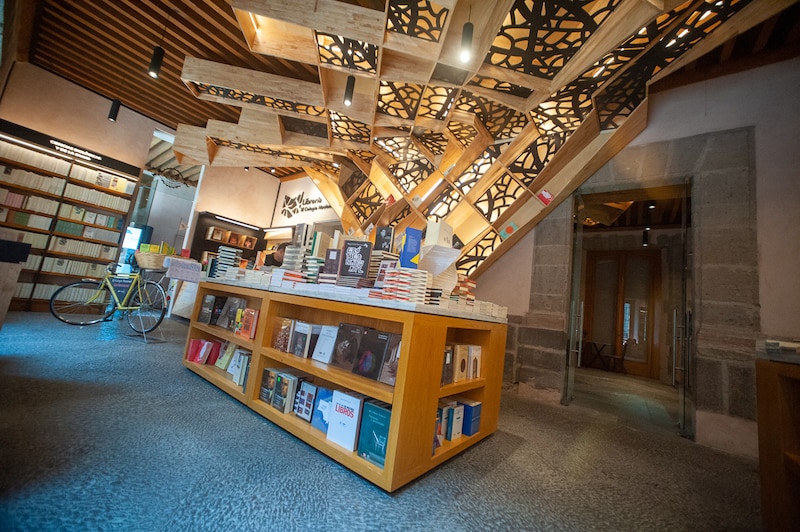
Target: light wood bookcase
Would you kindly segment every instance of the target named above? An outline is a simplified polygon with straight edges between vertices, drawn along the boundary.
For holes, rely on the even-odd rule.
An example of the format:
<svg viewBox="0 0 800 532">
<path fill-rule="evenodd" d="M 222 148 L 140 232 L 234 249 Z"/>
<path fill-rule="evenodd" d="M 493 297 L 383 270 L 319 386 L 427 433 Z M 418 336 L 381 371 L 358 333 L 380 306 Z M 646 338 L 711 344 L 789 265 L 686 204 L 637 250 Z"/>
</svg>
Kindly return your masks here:
<svg viewBox="0 0 800 532">
<path fill-rule="evenodd" d="M 200 282 L 188 334 L 183 362 L 185 366 L 274 423 L 386 491 L 394 491 L 497 431 L 507 325 L 502 322 L 421 313 L 248 288 L 212 282 Z M 385 465 L 383 469 L 337 445 L 328 442 L 325 434 L 291 413 L 285 415 L 258 399 L 263 369 L 274 367 L 294 368 L 314 376 L 316 384 L 357 392 L 390 404 L 392 409 Z M 274 324 L 280 316 L 326 325 L 335 325 L 346 322 L 402 334 L 402 339 L 396 385 L 392 387 L 310 359 L 305 359 L 271 348 Z M 197 323 L 197 315 L 205 294 L 245 297 L 249 306 L 261 309 L 254 341 L 248 341 L 219 327 Z M 196 338 L 229 340 L 253 352 L 249 376 L 245 390 L 235 385 L 228 374 L 216 367 L 185 360 L 190 340 Z M 433 451 L 437 406 L 441 398 L 457 395 L 482 402 L 480 429 L 478 433 L 450 441 Z M 444 350 L 446 343 L 476 344 L 482 347 L 481 377 L 444 386 L 440 384 Z"/>
</svg>

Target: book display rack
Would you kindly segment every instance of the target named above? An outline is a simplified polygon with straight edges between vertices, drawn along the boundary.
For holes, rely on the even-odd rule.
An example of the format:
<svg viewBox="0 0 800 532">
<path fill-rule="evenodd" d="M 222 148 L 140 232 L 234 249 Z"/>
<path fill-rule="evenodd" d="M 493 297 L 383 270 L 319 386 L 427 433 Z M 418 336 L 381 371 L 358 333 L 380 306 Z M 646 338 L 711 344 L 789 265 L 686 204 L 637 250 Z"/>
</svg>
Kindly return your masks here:
<svg viewBox="0 0 800 532">
<path fill-rule="evenodd" d="M 397 309 L 381 302 L 360 304 L 244 287 L 226 282 L 200 282 L 188 334 L 183 362 L 185 366 L 261 415 L 384 490 L 391 492 L 429 471 L 495 432 L 497 428 L 507 325 L 504 320 L 481 316 L 470 318 Z M 291 412 L 281 412 L 266 400 L 271 389 L 261 378 L 283 370 L 313 384 L 318 390 L 333 390 L 357 398 L 370 412 L 375 404 L 387 411 L 388 433 L 380 460 L 369 459 L 332 441 L 319 425 Z M 401 340 L 394 386 L 309 357 L 301 357 L 274 346 L 279 344 L 280 324 L 288 319 L 329 326 L 347 323 L 400 335 Z M 247 381 L 243 386 L 217 365 L 201 364 L 189 359 L 190 344 L 197 339 L 233 342 L 252 353 Z M 255 335 L 251 341 L 218 326 L 204 323 L 200 313 L 207 297 L 244 299 L 243 305 L 259 310 Z M 481 403 L 479 428 L 473 433 L 434 445 L 437 431 L 437 411 L 442 400 L 456 399 Z M 446 345 L 465 344 L 481 346 L 480 376 L 442 385 L 442 370 Z"/>
<path fill-rule="evenodd" d="M 139 179 L 139 169 L 118 161 L 71 146 L 13 124 L 0 121 L 0 226 L 13 230 L 21 241 L 31 244 L 31 252 L 22 270 L 10 306 L 12 310 L 45 311 L 51 294 L 60 286 L 87 277 L 101 278 L 108 264 L 117 261 Z"/>
<path fill-rule="evenodd" d="M 258 250 L 263 250 L 266 244 L 263 229 L 230 219 L 208 212 L 199 212 L 196 222 L 196 228 L 191 245 L 191 257 L 202 262 L 207 262 L 210 257 L 216 257 L 220 246 L 232 247 L 242 250 L 242 258 L 254 261 Z"/>
</svg>

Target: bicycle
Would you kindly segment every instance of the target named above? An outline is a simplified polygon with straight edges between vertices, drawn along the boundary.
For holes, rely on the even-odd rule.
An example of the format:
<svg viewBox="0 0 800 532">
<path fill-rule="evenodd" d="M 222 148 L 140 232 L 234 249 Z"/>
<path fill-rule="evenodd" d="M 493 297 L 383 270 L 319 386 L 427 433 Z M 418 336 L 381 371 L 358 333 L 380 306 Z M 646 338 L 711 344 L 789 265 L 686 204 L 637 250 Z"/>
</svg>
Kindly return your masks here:
<svg viewBox="0 0 800 532">
<path fill-rule="evenodd" d="M 61 321 L 68 324 L 81 326 L 94 324 L 104 321 L 108 321 L 115 311 L 125 312 L 129 326 L 138 333 L 148 333 L 159 327 L 167 311 L 167 298 L 163 287 L 155 281 L 143 279 L 141 271 L 128 274 L 115 274 L 116 265 L 112 262 L 106 269 L 103 279 L 86 279 L 65 285 L 57 289 L 50 298 L 49 307 L 52 314 Z"/>
</svg>

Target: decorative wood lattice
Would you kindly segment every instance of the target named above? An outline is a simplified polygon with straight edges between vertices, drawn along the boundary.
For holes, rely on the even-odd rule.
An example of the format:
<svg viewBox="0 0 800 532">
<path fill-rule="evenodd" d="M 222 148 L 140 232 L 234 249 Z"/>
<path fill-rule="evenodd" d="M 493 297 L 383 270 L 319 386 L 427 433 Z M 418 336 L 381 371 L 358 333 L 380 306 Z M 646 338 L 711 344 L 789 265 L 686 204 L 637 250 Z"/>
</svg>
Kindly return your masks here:
<svg viewBox="0 0 800 532">
<path fill-rule="evenodd" d="M 288 151 L 275 149 L 270 147 L 253 144 L 236 142 L 230 140 L 213 137 L 208 137 L 212 142 L 219 147 L 229 148 L 254 153 L 282 158 L 297 161 L 306 162 L 312 165 L 320 163 L 321 159 L 300 155 Z"/>
<path fill-rule="evenodd" d="M 522 98 L 527 98 L 532 95 L 534 91 L 529 88 L 514 84 L 508 81 L 477 75 L 469 81 L 468 85 L 481 87 L 493 90 L 499 92 Z"/>
<path fill-rule="evenodd" d="M 418 105 L 422 96 L 422 86 L 417 84 L 385 81 L 380 81 L 379 98 L 377 104 L 377 111 L 380 113 L 404 119 L 414 119 Z"/>
<path fill-rule="evenodd" d="M 489 169 L 495 161 L 497 150 L 492 146 L 473 162 L 465 172 L 454 181 L 454 184 L 465 197 L 469 192 L 478 182 Z"/>
<path fill-rule="evenodd" d="M 426 0 L 408 1 L 392 0 L 389 4 L 387 30 L 434 42 L 439 42 L 449 10 Z"/>
<path fill-rule="evenodd" d="M 321 32 L 317 32 L 317 40 L 320 63 L 368 73 L 373 75 L 377 73 L 377 63 L 378 49 L 376 45 L 359 41 L 336 35 Z"/>
<path fill-rule="evenodd" d="M 460 202 L 462 198 L 458 192 L 453 186 L 448 184 L 429 205 L 425 212 L 427 219 L 441 220 L 447 216 L 456 206 Z"/>
<path fill-rule="evenodd" d="M 451 120 L 448 124 L 448 130 L 461 145 L 466 148 L 478 134 L 477 130 L 470 124 L 466 124 L 456 120 Z"/>
<path fill-rule="evenodd" d="M 444 120 L 449 112 L 458 93 L 458 89 L 452 88 L 428 86 L 424 92 L 417 111 L 417 116 L 421 116 L 438 120 Z"/>
<path fill-rule="evenodd" d="M 345 165 L 346 171 L 341 172 L 341 175 L 348 176 L 341 180 L 339 185 L 344 198 L 349 198 L 355 194 L 356 192 L 367 179 L 367 176 L 357 167 L 351 163 Z"/>
<path fill-rule="evenodd" d="M 397 225 L 403 221 L 412 214 L 411 208 L 409 204 L 403 200 L 399 200 L 403 202 L 403 206 L 391 219 L 387 225 L 393 226 Z"/>
<path fill-rule="evenodd" d="M 364 150 L 349 150 L 348 153 L 351 159 L 357 158 L 363 162 L 369 164 L 371 164 L 375 157 L 375 155 L 373 152 Z"/>
<path fill-rule="evenodd" d="M 369 125 L 359 121 L 357 121 L 346 116 L 331 110 L 330 113 L 330 125 L 332 138 L 346 141 L 366 143 L 370 142 L 371 131 Z"/>
<path fill-rule="evenodd" d="M 398 162 L 402 161 L 415 160 L 424 158 L 424 154 L 411 142 L 410 138 L 396 137 L 390 138 L 380 138 L 374 144 Z"/>
<path fill-rule="evenodd" d="M 492 229 L 489 229 L 485 235 L 472 247 L 462 252 L 461 256 L 456 263 L 457 272 L 467 276 L 472 274 L 480 265 L 502 242 L 500 235 Z"/>
<path fill-rule="evenodd" d="M 463 92 L 455 105 L 458 110 L 475 114 L 487 130 L 495 139 L 512 138 L 518 136 L 528 121 L 525 114 L 478 95 L 467 92 Z"/>
<path fill-rule="evenodd" d="M 377 188 L 373 183 L 369 182 L 361 191 L 351 205 L 352 210 L 358 220 L 362 224 L 379 208 L 384 204 L 384 200 Z"/>
<path fill-rule="evenodd" d="M 543 78 L 552 79 L 577 52 L 621 0 L 575 0 L 570 2 L 517 0 L 492 45 L 486 59 L 491 64 Z"/>
<path fill-rule="evenodd" d="M 448 142 L 447 138 L 444 134 L 440 133 L 427 132 L 420 135 L 415 135 L 415 138 L 429 151 L 434 155 L 440 155 L 444 153 Z"/>
<path fill-rule="evenodd" d="M 409 194 L 414 188 L 425 180 L 435 169 L 427 159 L 422 158 L 414 160 L 404 161 L 390 166 L 389 169 L 400 187 L 405 194 Z"/>
<path fill-rule="evenodd" d="M 212 85 L 200 83 L 192 83 L 199 94 L 204 94 L 218 98 L 233 100 L 239 102 L 264 106 L 275 110 L 286 111 L 301 114 L 315 116 L 325 116 L 326 112 L 326 107 L 313 106 L 257 94 L 241 90 L 233 89 Z"/>
<path fill-rule="evenodd" d="M 566 140 L 568 135 L 564 133 L 550 133 L 539 137 L 515 160 L 507 167 L 525 186 L 530 188 L 532 183 L 551 158 L 560 148 Z"/>
<path fill-rule="evenodd" d="M 525 193 L 525 187 L 521 184 L 508 173 L 504 173 L 486 192 L 475 201 L 474 205 L 489 223 L 494 223 L 514 202 Z"/>
</svg>

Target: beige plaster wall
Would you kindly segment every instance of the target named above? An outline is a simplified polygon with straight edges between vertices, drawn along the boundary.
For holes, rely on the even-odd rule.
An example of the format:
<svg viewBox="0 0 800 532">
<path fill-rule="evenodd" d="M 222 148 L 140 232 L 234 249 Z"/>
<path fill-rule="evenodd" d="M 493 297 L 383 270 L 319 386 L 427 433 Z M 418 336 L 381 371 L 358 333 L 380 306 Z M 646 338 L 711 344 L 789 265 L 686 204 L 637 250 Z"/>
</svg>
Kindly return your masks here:
<svg viewBox="0 0 800 532">
<path fill-rule="evenodd" d="M 254 169 L 246 172 L 243 168 L 217 167 L 210 166 L 205 168 L 196 198 L 195 212 L 209 212 L 261 227 L 270 227 L 280 181 L 276 177 Z"/>
</svg>

